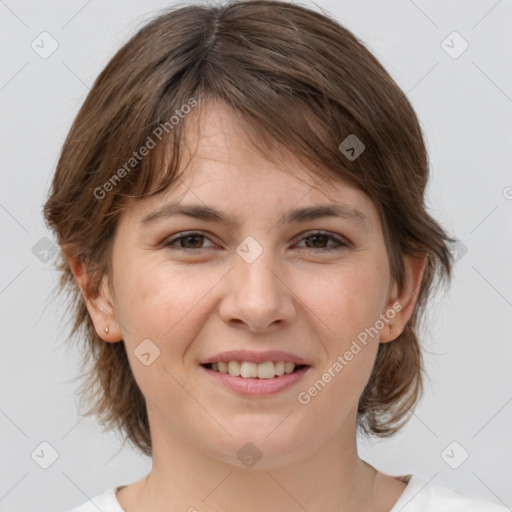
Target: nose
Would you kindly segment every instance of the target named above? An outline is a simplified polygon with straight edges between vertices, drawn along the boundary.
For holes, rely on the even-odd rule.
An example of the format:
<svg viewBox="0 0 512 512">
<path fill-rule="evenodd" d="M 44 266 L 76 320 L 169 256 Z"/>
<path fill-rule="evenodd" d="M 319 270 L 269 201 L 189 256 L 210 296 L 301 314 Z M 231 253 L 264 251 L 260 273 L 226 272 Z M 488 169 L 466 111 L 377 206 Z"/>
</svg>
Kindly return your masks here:
<svg viewBox="0 0 512 512">
<path fill-rule="evenodd" d="M 295 295 L 285 273 L 273 257 L 270 250 L 264 250 L 254 261 L 248 262 L 236 253 L 234 267 L 229 273 L 224 296 L 219 309 L 220 315 L 224 322 L 232 326 L 248 329 L 255 332 L 284 327 L 292 322 L 296 314 L 295 301 Z"/>
</svg>

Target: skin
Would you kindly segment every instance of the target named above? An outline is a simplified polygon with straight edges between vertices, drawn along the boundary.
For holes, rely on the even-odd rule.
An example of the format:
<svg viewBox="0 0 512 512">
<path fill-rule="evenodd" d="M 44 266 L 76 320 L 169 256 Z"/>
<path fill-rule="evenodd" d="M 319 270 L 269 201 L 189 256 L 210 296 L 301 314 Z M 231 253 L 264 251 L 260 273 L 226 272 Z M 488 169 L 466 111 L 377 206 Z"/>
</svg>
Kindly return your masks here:
<svg viewBox="0 0 512 512">
<path fill-rule="evenodd" d="M 391 279 L 381 224 L 374 204 L 366 194 L 347 183 L 316 184 L 302 161 L 281 147 L 279 166 L 257 152 L 244 136 L 245 129 L 221 103 L 208 102 L 199 113 L 201 123 L 191 114 L 187 120 L 185 173 L 179 185 L 156 197 L 147 198 L 122 213 L 114 240 L 112 276 L 105 276 L 99 295 L 85 299 L 97 333 L 106 342 L 124 341 L 134 376 L 146 399 L 153 443 L 153 468 L 148 476 L 118 491 L 117 498 L 127 512 L 182 510 L 217 511 L 288 511 L 389 511 L 407 486 L 403 482 L 375 470 L 358 456 L 356 441 L 357 404 L 374 365 L 379 343 L 390 343 L 401 333 L 414 308 L 425 259 L 407 260 L 407 282 L 400 292 Z M 213 383 L 198 362 L 223 350 L 244 348 L 254 350 L 278 349 L 298 354 L 310 362 L 310 371 L 298 384 L 272 397 L 255 398 L 242 396 Z M 396 303 L 403 307 L 306 406 L 297 401 L 298 392 L 307 390 L 350 346 L 360 332 L 373 324 Z M 232 216 L 239 224 L 234 226 L 184 217 L 165 218 L 145 227 L 138 221 L 158 207 L 174 200 L 203 204 Z M 367 216 L 366 228 L 351 219 L 326 217 L 299 224 L 283 223 L 283 217 L 290 208 L 346 202 Z M 143 339 L 150 339 L 160 349 L 160 356 L 146 367 L 133 353 Z M 248 236 L 252 236 L 264 251 L 250 264 L 237 254 L 236 247 Z M 237 453 L 247 442 L 253 442 L 263 457 L 250 469 L 237 458 Z M 191 230 L 204 231 L 205 238 L 178 241 L 167 247 L 162 244 L 172 236 Z M 311 238 L 311 230 L 324 230 L 350 244 L 337 250 L 325 251 L 338 245 L 329 238 Z M 87 277 L 77 260 L 69 260 L 78 283 L 83 291 Z M 106 285 L 110 277 L 114 293 Z"/>
</svg>

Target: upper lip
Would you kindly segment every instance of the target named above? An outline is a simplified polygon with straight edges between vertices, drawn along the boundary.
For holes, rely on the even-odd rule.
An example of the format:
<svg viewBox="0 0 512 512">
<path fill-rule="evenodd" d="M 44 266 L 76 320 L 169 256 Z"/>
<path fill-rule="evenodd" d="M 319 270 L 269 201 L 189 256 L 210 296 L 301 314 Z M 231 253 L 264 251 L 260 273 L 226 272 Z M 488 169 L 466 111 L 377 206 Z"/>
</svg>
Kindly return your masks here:
<svg viewBox="0 0 512 512">
<path fill-rule="evenodd" d="M 232 350 L 230 351 L 226 351 L 210 357 L 206 358 L 199 363 L 202 364 L 207 364 L 222 361 L 245 361 L 257 363 L 261 363 L 269 361 L 278 362 L 278 361 L 291 362 L 300 365 L 311 365 L 306 360 L 294 354 L 283 351 L 273 350 L 258 352 L 247 350 Z"/>
</svg>

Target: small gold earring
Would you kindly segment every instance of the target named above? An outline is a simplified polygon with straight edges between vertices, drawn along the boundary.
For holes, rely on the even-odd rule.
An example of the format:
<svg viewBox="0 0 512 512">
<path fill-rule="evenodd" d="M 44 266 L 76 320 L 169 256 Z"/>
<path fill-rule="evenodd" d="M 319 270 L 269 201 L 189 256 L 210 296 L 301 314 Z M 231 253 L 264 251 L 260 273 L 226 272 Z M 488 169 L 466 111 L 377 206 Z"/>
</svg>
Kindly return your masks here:
<svg viewBox="0 0 512 512">
<path fill-rule="evenodd" d="M 105 333 L 107 333 L 108 335 L 109 331 L 108 327 L 105 327 Z"/>
</svg>

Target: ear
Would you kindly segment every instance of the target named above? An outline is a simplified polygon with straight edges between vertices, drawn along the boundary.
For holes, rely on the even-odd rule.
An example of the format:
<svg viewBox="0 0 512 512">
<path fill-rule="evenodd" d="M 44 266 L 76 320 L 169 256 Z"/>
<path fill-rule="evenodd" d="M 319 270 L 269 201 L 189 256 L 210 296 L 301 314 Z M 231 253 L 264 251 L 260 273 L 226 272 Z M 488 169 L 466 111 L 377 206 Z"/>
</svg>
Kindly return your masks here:
<svg viewBox="0 0 512 512">
<path fill-rule="evenodd" d="M 397 283 L 393 282 L 391 286 L 390 297 L 385 314 L 389 319 L 380 333 L 380 343 L 386 343 L 395 340 L 403 331 L 407 323 L 411 317 L 415 309 L 425 268 L 427 261 L 427 254 L 424 253 L 418 256 L 405 257 L 405 272 L 406 276 L 403 288 L 400 293 Z M 391 312 L 395 313 L 391 317 Z"/>
<path fill-rule="evenodd" d="M 87 292 L 88 286 L 91 276 L 83 262 L 82 257 L 71 257 L 66 253 L 66 258 L 79 287 L 94 325 L 96 332 L 101 339 L 107 342 L 114 342 L 121 341 L 123 338 L 117 319 L 112 295 L 108 285 L 108 276 L 104 275 L 100 284 L 98 293 L 93 297 L 88 296 Z M 108 327 L 108 333 L 104 330 Z"/>
</svg>

